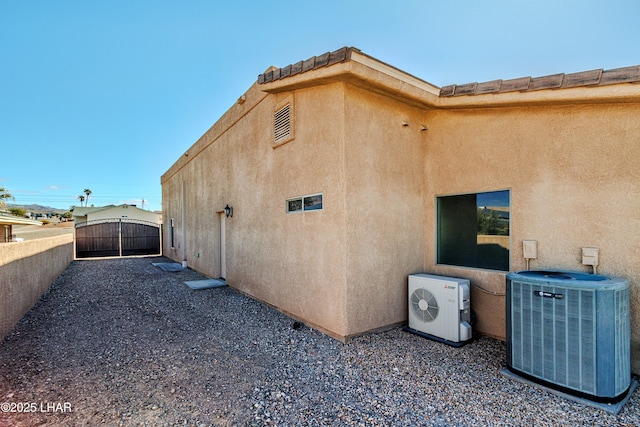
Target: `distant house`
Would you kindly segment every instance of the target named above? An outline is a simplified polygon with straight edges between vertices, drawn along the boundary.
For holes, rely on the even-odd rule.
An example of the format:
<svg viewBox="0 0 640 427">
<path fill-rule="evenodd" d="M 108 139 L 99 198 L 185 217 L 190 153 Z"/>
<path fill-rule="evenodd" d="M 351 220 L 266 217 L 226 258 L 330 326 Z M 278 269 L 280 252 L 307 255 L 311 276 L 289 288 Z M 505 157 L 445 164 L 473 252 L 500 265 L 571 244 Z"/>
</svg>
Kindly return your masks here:
<svg viewBox="0 0 640 427">
<path fill-rule="evenodd" d="M 133 205 L 124 204 L 122 205 L 111 205 L 100 207 L 74 207 L 72 213 L 76 225 L 92 221 L 111 219 L 118 219 L 125 218 L 135 220 L 145 221 L 156 224 L 160 224 L 161 220 L 161 214 L 154 212 L 140 209 Z"/>
<path fill-rule="evenodd" d="M 338 339 L 404 323 L 407 318 L 407 276 L 418 271 L 471 279 L 471 306 L 476 315 L 475 332 L 505 339 L 505 274 L 526 269 L 521 242 L 532 239 L 538 242 L 538 258 L 530 260 L 532 269 L 592 270 L 581 263 L 581 247 L 600 248 L 599 273 L 625 277 L 631 282 L 632 364 L 634 373 L 640 373 L 640 244 L 640 66 L 438 87 L 352 48 L 343 48 L 280 68 L 270 67 L 207 132 L 184 153 L 162 176 L 165 255 L 207 275 L 225 277 L 230 285 Z M 489 237 L 478 234 L 478 211 L 486 207 L 495 214 L 500 232 Z"/>
<path fill-rule="evenodd" d="M 34 225 L 41 226 L 42 222 L 26 218 L 17 217 L 5 212 L 0 212 L 0 230 L 2 230 L 2 236 L 0 236 L 0 243 L 6 243 L 14 241 L 15 237 L 13 233 L 13 225 Z"/>
</svg>

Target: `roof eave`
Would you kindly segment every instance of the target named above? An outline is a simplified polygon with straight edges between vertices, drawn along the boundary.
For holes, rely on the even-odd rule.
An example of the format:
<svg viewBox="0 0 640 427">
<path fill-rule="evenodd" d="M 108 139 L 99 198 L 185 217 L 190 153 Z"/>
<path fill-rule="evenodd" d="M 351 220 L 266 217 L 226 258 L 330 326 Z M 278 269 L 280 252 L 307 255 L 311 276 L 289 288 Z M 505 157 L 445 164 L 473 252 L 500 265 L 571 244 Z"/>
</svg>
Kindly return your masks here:
<svg viewBox="0 0 640 427">
<path fill-rule="evenodd" d="M 0 224 L 7 225 L 32 225 L 43 226 L 42 222 L 38 220 L 34 220 L 26 218 L 14 217 L 4 216 L 0 216 Z"/>
<path fill-rule="evenodd" d="M 320 68 L 259 84 L 259 89 L 268 93 L 278 93 L 339 82 L 349 83 L 369 90 L 416 104 L 424 108 L 431 108 L 436 105 L 440 92 L 440 88 L 362 53 L 354 50 L 351 55 L 349 60 Z"/>
<path fill-rule="evenodd" d="M 634 83 L 621 83 L 612 85 L 600 86 L 582 86 L 571 88 L 547 89 L 531 91 L 517 91 L 481 94 L 464 96 L 440 97 L 437 103 L 437 108 L 448 109 L 475 108 L 487 108 L 517 106 L 554 105 L 589 104 L 622 103 L 640 103 L 640 84 Z"/>
<path fill-rule="evenodd" d="M 640 85 L 636 82 L 614 82 L 604 85 L 593 85 L 583 84 L 572 87 L 548 87 L 541 84 L 539 88 L 530 89 L 538 79 L 543 83 L 555 76 L 547 76 L 540 78 L 526 78 L 473 84 L 473 94 L 464 94 L 464 88 L 469 85 L 455 86 L 456 94 L 450 97 L 443 94 L 452 87 L 440 88 L 361 52 L 351 47 L 347 59 L 328 66 L 312 68 L 305 71 L 304 64 L 308 61 L 303 61 L 299 64 L 300 72 L 280 76 L 278 69 L 270 69 L 280 77 L 257 84 L 258 88 L 267 93 L 278 93 L 338 82 L 349 83 L 408 103 L 426 109 L 444 109 L 489 108 L 515 106 L 587 104 L 610 103 L 640 103 Z M 517 83 L 526 80 L 526 89 L 520 91 Z M 497 83 L 500 87 L 500 91 L 491 90 L 491 83 Z M 512 90 L 505 90 L 505 84 L 514 81 Z M 591 72 L 575 73 L 577 77 Z"/>
</svg>

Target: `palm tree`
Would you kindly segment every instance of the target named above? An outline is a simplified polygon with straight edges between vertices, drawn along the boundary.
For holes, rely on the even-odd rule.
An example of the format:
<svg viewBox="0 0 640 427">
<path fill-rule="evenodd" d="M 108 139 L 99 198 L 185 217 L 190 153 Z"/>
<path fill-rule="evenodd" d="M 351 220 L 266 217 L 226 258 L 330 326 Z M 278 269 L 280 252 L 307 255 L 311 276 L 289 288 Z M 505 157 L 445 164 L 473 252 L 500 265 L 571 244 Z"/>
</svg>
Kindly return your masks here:
<svg viewBox="0 0 640 427">
<path fill-rule="evenodd" d="M 82 207 L 82 203 L 85 199 L 85 196 L 83 195 L 79 195 L 78 198 L 79 199 L 81 203 L 81 207 Z"/>
<path fill-rule="evenodd" d="M 88 200 L 91 193 L 92 195 L 92 191 L 89 189 L 84 189 L 84 191 L 83 191 L 86 196 L 85 208 L 88 204 Z"/>
<path fill-rule="evenodd" d="M 0 208 L 5 208 L 6 206 L 6 200 L 15 200 L 14 198 L 8 190 L 1 186 L 0 187 Z"/>
</svg>

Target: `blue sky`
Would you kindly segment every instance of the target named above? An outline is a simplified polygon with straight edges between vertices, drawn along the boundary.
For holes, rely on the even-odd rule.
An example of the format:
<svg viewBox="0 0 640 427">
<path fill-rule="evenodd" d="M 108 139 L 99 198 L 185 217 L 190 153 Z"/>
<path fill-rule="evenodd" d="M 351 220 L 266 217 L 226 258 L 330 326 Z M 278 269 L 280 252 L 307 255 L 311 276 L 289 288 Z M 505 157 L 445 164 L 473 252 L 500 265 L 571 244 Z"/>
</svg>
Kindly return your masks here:
<svg viewBox="0 0 640 427">
<path fill-rule="evenodd" d="M 37 203 L 63 209 L 80 204 L 77 198 L 86 187 L 92 190 L 90 205 L 131 203 L 158 211 L 161 207 L 160 177 L 256 80 L 270 65 L 283 66 L 345 46 L 353 46 L 378 59 L 439 86 L 491 80 L 640 65 L 640 0 L 548 0 L 530 2 L 489 0 L 429 1 L 388 0 L 271 2 L 240 0 L 225 2 L 198 0 L 22 1 L 0 0 L 0 146 L 3 152 L 0 167 L 0 185 L 10 190 L 19 204 Z"/>
</svg>

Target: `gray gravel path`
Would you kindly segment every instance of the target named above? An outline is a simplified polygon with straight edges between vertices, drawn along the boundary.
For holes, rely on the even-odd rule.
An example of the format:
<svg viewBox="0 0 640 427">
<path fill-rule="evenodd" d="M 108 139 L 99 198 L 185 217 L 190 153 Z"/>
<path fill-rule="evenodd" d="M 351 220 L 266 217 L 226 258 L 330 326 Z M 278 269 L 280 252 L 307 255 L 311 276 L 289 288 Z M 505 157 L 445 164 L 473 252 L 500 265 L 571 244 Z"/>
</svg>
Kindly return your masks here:
<svg viewBox="0 0 640 427">
<path fill-rule="evenodd" d="M 228 287 L 194 291 L 184 285 L 184 281 L 205 278 L 190 269 L 175 273 L 164 272 L 150 263 L 170 261 L 163 257 L 74 261 L 0 345 L 0 400 L 35 412 L 0 412 L 0 426 L 58 425 L 63 426 L 172 426 L 249 425 L 308 426 L 332 425 L 380 426 L 640 426 L 640 401 L 637 391 L 617 417 L 505 378 L 498 372 L 504 367 L 505 345 L 499 341 L 484 337 L 457 350 L 398 330 L 366 335 L 344 344 L 307 327 L 294 328 L 294 320 Z"/>
</svg>

